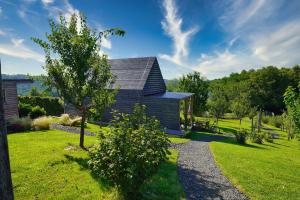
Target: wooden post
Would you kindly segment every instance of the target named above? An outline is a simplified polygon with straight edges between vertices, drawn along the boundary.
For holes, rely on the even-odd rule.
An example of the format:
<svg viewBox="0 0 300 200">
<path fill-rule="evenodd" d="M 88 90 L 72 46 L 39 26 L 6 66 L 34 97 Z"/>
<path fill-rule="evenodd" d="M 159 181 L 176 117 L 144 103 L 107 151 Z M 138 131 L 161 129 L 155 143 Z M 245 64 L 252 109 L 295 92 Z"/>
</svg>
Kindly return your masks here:
<svg viewBox="0 0 300 200">
<path fill-rule="evenodd" d="M 11 176 L 10 167 L 9 156 L 8 149 L 7 134 L 5 121 L 4 117 L 3 96 L 2 77 L 1 68 L 1 59 L 0 62 L 0 199 L 7 200 L 12 200 L 14 199 L 13 192 Z"/>
<path fill-rule="evenodd" d="M 193 96 L 191 96 L 190 99 L 190 115 L 191 129 L 193 126 Z"/>
<path fill-rule="evenodd" d="M 185 103 L 184 108 L 184 127 L 185 131 L 187 131 L 188 119 L 188 99 L 184 99 L 184 105 Z"/>
</svg>

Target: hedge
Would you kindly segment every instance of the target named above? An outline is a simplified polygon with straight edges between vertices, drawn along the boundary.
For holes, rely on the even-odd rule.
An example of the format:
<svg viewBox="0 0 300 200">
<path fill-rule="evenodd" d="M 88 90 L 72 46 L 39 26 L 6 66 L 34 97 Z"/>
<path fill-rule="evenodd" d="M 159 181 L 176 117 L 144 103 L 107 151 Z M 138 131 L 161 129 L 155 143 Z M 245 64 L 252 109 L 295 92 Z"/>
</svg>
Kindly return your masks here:
<svg viewBox="0 0 300 200">
<path fill-rule="evenodd" d="M 22 103 L 31 105 L 33 107 L 38 106 L 45 109 L 47 115 L 55 116 L 59 116 L 64 113 L 64 108 L 63 103 L 59 98 L 51 97 L 47 97 L 29 96 L 18 96 L 19 102 Z"/>
</svg>

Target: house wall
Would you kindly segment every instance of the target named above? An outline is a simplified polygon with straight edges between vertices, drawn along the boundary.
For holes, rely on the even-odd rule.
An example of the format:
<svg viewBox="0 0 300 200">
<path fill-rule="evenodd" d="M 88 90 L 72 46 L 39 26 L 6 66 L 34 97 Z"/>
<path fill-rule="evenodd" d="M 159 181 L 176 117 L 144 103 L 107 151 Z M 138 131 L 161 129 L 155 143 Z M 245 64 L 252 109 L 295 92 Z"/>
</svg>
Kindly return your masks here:
<svg viewBox="0 0 300 200">
<path fill-rule="evenodd" d="M 18 104 L 17 91 L 16 82 L 12 81 L 3 81 L 3 87 L 5 94 L 4 109 L 5 119 L 9 119 L 14 117 L 18 117 L 19 115 L 18 108 Z"/>
<path fill-rule="evenodd" d="M 131 113 L 133 109 L 136 104 L 141 103 L 141 95 L 142 91 L 136 90 L 119 90 L 119 91 L 116 96 L 115 102 L 112 106 L 111 108 L 107 109 L 105 113 L 104 112 L 103 121 L 105 121 L 106 122 L 110 120 L 112 116 L 111 114 L 112 110 L 118 110 L 119 112 L 126 113 Z"/>
<path fill-rule="evenodd" d="M 152 67 L 145 85 L 143 91 L 143 95 L 149 95 L 154 94 L 161 93 L 166 91 L 166 86 L 161 73 L 157 60 L 156 59 Z"/>
<path fill-rule="evenodd" d="M 148 116 L 153 116 L 157 118 L 160 121 L 162 126 L 168 129 L 179 130 L 180 128 L 180 120 L 179 101 L 177 100 L 172 99 L 158 98 L 144 97 L 142 101 L 142 104 L 146 105 L 146 112 Z"/>
</svg>

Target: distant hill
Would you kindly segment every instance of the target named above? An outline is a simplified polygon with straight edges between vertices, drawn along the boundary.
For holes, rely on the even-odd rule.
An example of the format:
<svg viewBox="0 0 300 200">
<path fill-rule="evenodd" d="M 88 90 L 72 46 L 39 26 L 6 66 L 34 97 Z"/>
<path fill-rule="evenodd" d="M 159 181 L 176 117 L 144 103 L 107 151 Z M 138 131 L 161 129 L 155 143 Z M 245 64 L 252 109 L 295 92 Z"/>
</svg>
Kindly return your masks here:
<svg viewBox="0 0 300 200">
<path fill-rule="evenodd" d="M 17 87 L 18 95 L 25 96 L 29 94 L 29 92 L 33 86 L 37 87 L 40 91 L 42 91 L 46 89 L 46 88 L 40 80 L 36 80 L 34 79 L 38 79 L 39 76 L 35 76 L 37 77 L 33 77 L 34 82 L 32 83 L 26 83 L 18 84 Z M 2 74 L 2 78 L 5 79 L 27 79 L 30 78 L 26 75 L 22 74 L 10 75 L 6 74 Z"/>
</svg>

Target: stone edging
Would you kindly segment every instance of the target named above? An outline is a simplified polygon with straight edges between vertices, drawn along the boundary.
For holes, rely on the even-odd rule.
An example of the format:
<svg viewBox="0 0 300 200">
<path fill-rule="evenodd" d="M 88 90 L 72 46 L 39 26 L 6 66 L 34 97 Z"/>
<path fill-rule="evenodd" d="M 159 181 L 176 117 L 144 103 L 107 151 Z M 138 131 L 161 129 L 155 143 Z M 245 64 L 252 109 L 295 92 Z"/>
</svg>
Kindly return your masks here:
<svg viewBox="0 0 300 200">
<path fill-rule="evenodd" d="M 54 123 L 50 125 L 50 129 L 59 130 L 67 132 L 76 134 L 80 134 L 80 129 L 76 127 L 66 126 L 61 125 L 56 123 Z M 92 132 L 85 130 L 85 135 L 90 136 L 95 136 L 96 134 Z"/>
</svg>

